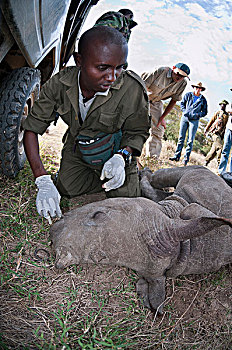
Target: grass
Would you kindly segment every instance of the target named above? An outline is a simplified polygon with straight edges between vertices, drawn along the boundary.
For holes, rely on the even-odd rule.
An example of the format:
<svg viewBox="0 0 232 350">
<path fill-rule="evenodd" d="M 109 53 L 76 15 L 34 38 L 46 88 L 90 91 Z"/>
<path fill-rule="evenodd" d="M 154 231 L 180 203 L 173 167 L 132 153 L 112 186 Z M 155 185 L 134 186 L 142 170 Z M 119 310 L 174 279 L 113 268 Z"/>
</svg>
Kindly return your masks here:
<svg viewBox="0 0 232 350">
<path fill-rule="evenodd" d="M 214 349 L 227 350 L 232 348 L 231 329 L 231 297 L 232 293 L 231 280 L 232 274 L 229 265 L 210 275 L 186 276 L 167 280 L 167 298 L 162 316 L 155 315 L 143 307 L 137 297 L 135 290 L 137 276 L 134 272 L 124 268 L 97 265 L 81 266 L 72 266 L 61 272 L 55 270 L 49 239 L 49 224 L 37 214 L 35 206 L 36 193 L 33 178 L 27 163 L 24 169 L 15 180 L 0 178 L 1 225 L 0 238 L 0 349 L 47 349 L 51 350 L 66 349 L 153 349 L 210 350 Z M 45 166 L 54 173 L 57 168 L 52 153 L 46 155 Z M 61 206 L 66 212 L 74 203 L 64 199 Z M 153 167 L 170 165 L 164 160 L 162 164 L 154 161 Z M 74 205 L 84 204 L 85 200 L 80 197 Z"/>
</svg>

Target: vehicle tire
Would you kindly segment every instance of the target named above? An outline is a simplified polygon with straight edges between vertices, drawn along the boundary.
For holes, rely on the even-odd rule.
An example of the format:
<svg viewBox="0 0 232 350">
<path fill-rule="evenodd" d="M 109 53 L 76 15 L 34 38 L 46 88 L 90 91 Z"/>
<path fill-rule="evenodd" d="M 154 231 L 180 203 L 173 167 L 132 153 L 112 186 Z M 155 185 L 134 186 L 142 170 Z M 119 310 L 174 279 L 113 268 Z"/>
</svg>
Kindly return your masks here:
<svg viewBox="0 0 232 350">
<path fill-rule="evenodd" d="M 39 97 L 40 83 L 40 70 L 24 67 L 13 71 L 2 81 L 0 89 L 0 172 L 8 177 L 13 178 L 17 175 L 24 165 L 26 158 L 23 145 L 23 136 L 24 132 L 22 128 L 22 122 L 28 115 L 32 107 L 34 102 Z"/>
</svg>

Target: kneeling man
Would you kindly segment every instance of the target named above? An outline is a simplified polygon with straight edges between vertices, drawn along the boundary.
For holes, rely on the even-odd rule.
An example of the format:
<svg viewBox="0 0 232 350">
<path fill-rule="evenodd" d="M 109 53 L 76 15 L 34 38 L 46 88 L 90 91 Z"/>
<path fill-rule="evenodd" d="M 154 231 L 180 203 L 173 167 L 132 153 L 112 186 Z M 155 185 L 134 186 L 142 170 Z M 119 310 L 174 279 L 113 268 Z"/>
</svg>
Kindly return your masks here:
<svg viewBox="0 0 232 350">
<path fill-rule="evenodd" d="M 77 67 L 67 67 L 51 78 L 42 88 L 39 99 L 34 105 L 31 112 L 24 123 L 24 147 L 35 178 L 38 191 L 36 203 L 39 214 L 47 218 L 61 215 L 59 204 L 61 194 L 70 198 L 83 194 L 99 192 L 104 188 L 108 197 L 117 197 L 121 196 L 132 197 L 140 196 L 140 191 L 136 163 L 136 157 L 140 155 L 144 143 L 149 135 L 150 120 L 148 113 L 148 100 L 145 86 L 141 79 L 133 72 L 123 70 L 127 63 L 128 45 L 122 34 L 115 29 L 101 26 L 92 28 L 84 33 L 81 37 L 78 46 L 78 53 L 74 54 Z M 60 168 L 56 184 L 54 184 L 44 167 L 39 154 L 38 134 L 42 135 L 48 127 L 56 119 L 57 113 L 69 127 L 63 139 L 64 143 Z"/>
</svg>

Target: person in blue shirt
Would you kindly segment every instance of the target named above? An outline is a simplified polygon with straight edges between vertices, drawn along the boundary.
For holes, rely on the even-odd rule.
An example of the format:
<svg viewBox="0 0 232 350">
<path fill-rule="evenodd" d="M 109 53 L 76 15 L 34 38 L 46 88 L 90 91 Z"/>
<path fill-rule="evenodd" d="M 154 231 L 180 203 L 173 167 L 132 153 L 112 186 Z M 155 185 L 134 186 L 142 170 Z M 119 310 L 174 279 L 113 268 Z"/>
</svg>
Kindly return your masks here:
<svg viewBox="0 0 232 350">
<path fill-rule="evenodd" d="M 179 137 L 176 150 L 174 156 L 169 158 L 172 161 L 179 161 L 184 143 L 187 131 L 188 129 L 188 134 L 187 145 L 185 155 L 182 163 L 186 166 L 189 160 L 193 145 L 193 143 L 198 127 L 199 123 L 199 119 L 205 117 L 207 114 L 208 110 L 206 98 L 201 94 L 205 89 L 201 82 L 194 85 L 190 85 L 193 87 L 193 92 L 189 92 L 185 94 L 180 104 L 182 112 L 183 112 L 180 123 Z"/>
</svg>

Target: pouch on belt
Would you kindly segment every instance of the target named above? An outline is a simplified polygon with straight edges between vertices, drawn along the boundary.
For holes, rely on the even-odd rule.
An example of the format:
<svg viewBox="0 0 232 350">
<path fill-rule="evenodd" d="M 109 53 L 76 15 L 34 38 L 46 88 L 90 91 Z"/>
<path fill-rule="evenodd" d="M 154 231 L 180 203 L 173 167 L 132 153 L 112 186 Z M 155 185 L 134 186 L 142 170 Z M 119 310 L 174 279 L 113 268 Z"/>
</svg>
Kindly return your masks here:
<svg viewBox="0 0 232 350">
<path fill-rule="evenodd" d="M 122 136 L 121 129 L 118 132 L 111 134 L 100 133 L 93 138 L 88 136 L 78 135 L 75 140 L 79 147 L 79 149 L 82 155 L 83 160 L 87 163 L 93 165 L 102 165 L 116 153 L 119 149 Z"/>
</svg>

